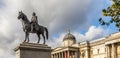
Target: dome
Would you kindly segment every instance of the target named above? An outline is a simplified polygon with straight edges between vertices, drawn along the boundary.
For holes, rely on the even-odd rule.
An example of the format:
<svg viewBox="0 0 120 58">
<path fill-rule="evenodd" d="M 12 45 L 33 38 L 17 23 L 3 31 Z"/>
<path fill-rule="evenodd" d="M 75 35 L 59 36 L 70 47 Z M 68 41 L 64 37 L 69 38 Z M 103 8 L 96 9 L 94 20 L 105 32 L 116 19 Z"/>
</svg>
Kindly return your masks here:
<svg viewBox="0 0 120 58">
<path fill-rule="evenodd" d="M 67 40 L 71 40 L 75 42 L 76 42 L 75 36 L 70 33 L 68 33 L 64 36 L 63 41 Z"/>
<path fill-rule="evenodd" d="M 70 30 L 68 30 L 68 33 L 64 36 L 62 44 L 64 46 L 71 46 L 76 43 L 76 39 L 75 36 L 70 33 Z"/>
</svg>

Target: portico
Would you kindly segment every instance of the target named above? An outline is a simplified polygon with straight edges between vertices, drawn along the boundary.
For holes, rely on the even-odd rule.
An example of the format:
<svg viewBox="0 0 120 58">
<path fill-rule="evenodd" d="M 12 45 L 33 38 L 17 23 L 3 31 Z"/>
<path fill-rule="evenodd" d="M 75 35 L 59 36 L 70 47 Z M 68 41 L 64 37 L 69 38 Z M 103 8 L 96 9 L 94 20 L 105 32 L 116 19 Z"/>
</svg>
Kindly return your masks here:
<svg viewBox="0 0 120 58">
<path fill-rule="evenodd" d="M 53 51 L 52 54 L 52 58 L 78 58 L 78 50 L 80 49 L 73 47 L 65 47 L 67 48 L 62 48 L 58 50 Z"/>
</svg>

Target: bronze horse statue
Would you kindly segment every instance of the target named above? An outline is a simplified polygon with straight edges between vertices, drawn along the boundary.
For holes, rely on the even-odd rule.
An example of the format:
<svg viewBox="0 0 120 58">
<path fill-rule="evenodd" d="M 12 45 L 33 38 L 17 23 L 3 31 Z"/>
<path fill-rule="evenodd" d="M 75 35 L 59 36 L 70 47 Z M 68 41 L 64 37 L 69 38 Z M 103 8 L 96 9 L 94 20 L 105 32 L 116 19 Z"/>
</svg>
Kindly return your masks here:
<svg viewBox="0 0 120 58">
<path fill-rule="evenodd" d="M 23 28 L 23 30 L 25 33 L 25 38 L 24 42 L 30 43 L 29 42 L 29 33 L 36 33 L 38 37 L 38 42 L 37 43 L 41 42 L 40 41 L 40 36 L 41 34 L 44 40 L 43 44 L 45 44 L 45 42 L 46 40 L 44 39 L 48 39 L 48 29 L 45 27 L 41 26 L 37 24 L 38 30 L 34 31 L 36 32 L 31 32 L 31 23 L 28 19 L 26 15 L 21 11 L 20 11 L 18 15 L 18 19 L 21 19 Z M 43 34 L 46 33 L 46 36 Z"/>
</svg>

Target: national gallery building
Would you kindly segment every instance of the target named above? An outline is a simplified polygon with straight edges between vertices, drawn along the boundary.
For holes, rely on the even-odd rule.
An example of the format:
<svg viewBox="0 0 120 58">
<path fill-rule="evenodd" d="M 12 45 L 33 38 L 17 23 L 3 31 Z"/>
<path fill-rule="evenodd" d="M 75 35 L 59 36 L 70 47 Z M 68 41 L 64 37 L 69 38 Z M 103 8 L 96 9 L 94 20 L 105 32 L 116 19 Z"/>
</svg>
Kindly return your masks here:
<svg viewBox="0 0 120 58">
<path fill-rule="evenodd" d="M 52 58 L 120 58 L 120 32 L 116 33 L 113 34 L 106 37 L 91 41 L 87 41 L 79 43 L 76 43 L 76 39 L 74 35 L 69 32 L 64 36 L 62 43 L 62 46 L 54 48 L 52 51 Z"/>
</svg>

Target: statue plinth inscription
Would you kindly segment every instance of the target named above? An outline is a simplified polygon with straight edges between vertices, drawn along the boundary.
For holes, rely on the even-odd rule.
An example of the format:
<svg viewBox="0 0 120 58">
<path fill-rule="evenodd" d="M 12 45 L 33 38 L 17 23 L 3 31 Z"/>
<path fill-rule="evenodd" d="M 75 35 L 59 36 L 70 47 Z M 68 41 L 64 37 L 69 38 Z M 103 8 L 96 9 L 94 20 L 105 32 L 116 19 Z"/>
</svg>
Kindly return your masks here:
<svg viewBox="0 0 120 58">
<path fill-rule="evenodd" d="M 14 49 L 16 53 L 16 58 L 51 58 L 51 50 L 52 52 L 51 47 L 48 46 L 44 44 L 28 43 L 22 43 L 24 44 L 20 44 L 19 46 Z"/>
</svg>

